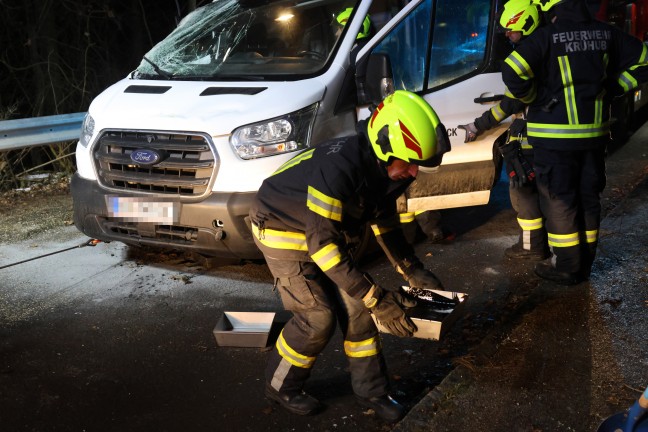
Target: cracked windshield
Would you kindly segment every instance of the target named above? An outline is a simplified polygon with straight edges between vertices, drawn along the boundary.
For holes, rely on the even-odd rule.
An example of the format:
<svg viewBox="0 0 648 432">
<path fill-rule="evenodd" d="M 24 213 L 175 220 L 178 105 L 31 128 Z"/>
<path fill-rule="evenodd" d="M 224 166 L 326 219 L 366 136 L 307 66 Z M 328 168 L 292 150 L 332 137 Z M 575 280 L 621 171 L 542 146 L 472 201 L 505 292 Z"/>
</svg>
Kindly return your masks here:
<svg viewBox="0 0 648 432">
<path fill-rule="evenodd" d="M 342 34 L 346 21 L 335 19 L 341 12 L 354 7 L 356 2 L 345 1 L 269 2 L 262 1 L 219 0 L 197 10 L 181 21 L 175 31 L 145 55 L 134 76 L 141 79 L 207 79 L 211 78 L 258 79 L 274 75 L 301 75 L 313 73 L 321 69 L 336 48 Z"/>
</svg>

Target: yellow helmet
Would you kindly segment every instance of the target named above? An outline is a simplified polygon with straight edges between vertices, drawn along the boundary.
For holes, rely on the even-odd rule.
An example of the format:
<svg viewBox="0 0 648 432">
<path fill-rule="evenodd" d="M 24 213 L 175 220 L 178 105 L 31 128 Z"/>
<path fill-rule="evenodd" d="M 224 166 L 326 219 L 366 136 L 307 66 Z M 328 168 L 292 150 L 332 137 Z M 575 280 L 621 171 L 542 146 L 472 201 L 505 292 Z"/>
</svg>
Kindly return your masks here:
<svg viewBox="0 0 648 432">
<path fill-rule="evenodd" d="M 545 12 L 549 11 L 552 7 L 563 1 L 564 0 L 533 0 L 533 3 L 539 6 L 542 11 Z"/>
<path fill-rule="evenodd" d="M 533 32 L 539 25 L 539 15 L 538 10 L 532 0 L 509 0 L 505 5 L 500 18 L 500 24 L 502 28 L 511 31 L 520 31 L 525 36 L 527 36 Z"/>
<path fill-rule="evenodd" d="M 357 36 L 356 40 L 367 38 L 369 36 L 370 32 L 371 21 L 369 15 L 366 15 L 363 21 L 362 27 Z M 347 23 L 350 16 L 353 11 L 353 8 L 347 8 L 343 11 L 337 15 L 336 20 L 343 28 Z"/>
<path fill-rule="evenodd" d="M 421 97 L 409 91 L 398 90 L 385 98 L 383 102 L 375 109 L 367 124 L 368 136 L 373 150 L 378 159 L 387 163 L 392 157 L 406 162 L 427 167 L 440 165 L 442 154 L 450 150 L 450 146 L 445 127 L 441 124 L 437 115 L 430 105 Z"/>
</svg>

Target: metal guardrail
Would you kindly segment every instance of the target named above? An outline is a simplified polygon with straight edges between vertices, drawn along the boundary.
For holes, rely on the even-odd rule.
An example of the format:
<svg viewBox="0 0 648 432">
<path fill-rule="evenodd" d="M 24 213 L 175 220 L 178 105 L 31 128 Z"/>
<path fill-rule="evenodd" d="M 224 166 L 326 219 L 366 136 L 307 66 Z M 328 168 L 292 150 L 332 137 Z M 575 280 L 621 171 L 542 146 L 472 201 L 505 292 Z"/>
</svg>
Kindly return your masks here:
<svg viewBox="0 0 648 432">
<path fill-rule="evenodd" d="M 10 120 L 0 121 L 0 151 L 14 150 L 29 147 L 79 139 L 83 119 L 87 113 L 84 112 L 77 113 Z"/>
</svg>

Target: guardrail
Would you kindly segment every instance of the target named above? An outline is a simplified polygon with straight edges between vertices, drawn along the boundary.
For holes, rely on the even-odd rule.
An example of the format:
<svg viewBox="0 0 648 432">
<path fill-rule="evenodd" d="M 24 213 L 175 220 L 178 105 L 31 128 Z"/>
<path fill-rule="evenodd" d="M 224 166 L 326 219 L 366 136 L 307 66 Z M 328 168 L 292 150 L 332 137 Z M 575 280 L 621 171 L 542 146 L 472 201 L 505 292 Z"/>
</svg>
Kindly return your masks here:
<svg viewBox="0 0 648 432">
<path fill-rule="evenodd" d="M 0 121 L 0 151 L 14 150 L 29 147 L 79 139 L 83 119 L 87 113 L 84 112 L 77 113 L 10 120 Z"/>
</svg>

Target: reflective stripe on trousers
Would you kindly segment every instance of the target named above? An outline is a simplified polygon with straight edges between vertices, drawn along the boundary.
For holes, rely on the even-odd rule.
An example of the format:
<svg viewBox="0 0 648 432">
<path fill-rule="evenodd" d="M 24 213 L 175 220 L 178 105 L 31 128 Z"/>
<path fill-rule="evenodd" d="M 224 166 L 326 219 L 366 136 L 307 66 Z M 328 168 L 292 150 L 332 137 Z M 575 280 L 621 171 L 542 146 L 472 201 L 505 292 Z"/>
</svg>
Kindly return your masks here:
<svg viewBox="0 0 648 432">
<path fill-rule="evenodd" d="M 310 262 L 275 259 L 266 255 L 266 261 L 271 272 L 279 283 L 278 287 L 284 307 L 292 312 L 293 316 L 286 324 L 269 358 L 266 370 L 266 381 L 278 391 L 291 393 L 301 391 L 319 354 L 330 340 L 334 332 L 337 318 L 344 337 L 344 348 L 347 356 L 354 393 L 362 397 L 382 396 L 388 392 L 388 382 L 385 364 L 381 351 L 380 337 L 372 318 L 362 302 L 350 298 L 346 293 L 341 291 L 326 277 L 315 263 Z M 339 312 L 336 317 L 334 310 Z"/>
<path fill-rule="evenodd" d="M 539 148 L 534 145 L 534 164 L 542 213 L 545 216 L 549 242 L 556 259 L 555 265 L 558 270 L 573 273 L 589 274 L 596 249 L 601 210 L 600 195 L 605 186 L 605 173 L 604 148 L 574 151 L 558 151 Z"/>
</svg>

